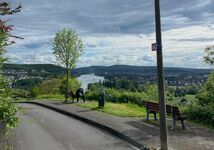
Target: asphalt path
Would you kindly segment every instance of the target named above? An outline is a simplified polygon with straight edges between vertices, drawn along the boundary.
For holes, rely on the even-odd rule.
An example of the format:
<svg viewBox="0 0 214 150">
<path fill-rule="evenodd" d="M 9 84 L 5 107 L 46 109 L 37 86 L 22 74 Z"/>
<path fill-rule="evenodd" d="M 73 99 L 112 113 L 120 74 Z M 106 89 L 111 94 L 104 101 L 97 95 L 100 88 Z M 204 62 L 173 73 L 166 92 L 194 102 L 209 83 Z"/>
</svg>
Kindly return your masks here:
<svg viewBox="0 0 214 150">
<path fill-rule="evenodd" d="M 18 127 L 12 131 L 12 135 L 9 139 L 9 145 L 13 147 L 14 150 L 125 150 L 136 149 L 129 144 L 108 133 L 97 128 L 89 125 L 82 122 L 53 111 L 42 107 L 30 104 L 20 104 L 21 108 L 18 114 L 20 121 Z"/>
</svg>

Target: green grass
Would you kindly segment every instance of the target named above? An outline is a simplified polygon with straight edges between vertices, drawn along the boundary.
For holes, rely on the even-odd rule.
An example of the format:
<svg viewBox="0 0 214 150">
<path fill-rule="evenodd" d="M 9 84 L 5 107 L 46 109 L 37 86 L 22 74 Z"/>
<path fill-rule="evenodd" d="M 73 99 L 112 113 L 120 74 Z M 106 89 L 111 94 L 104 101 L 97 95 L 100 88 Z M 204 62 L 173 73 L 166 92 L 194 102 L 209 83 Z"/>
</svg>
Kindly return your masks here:
<svg viewBox="0 0 214 150">
<path fill-rule="evenodd" d="M 196 95 L 191 95 L 187 94 L 185 97 L 188 101 L 192 101 L 196 100 Z"/>
<path fill-rule="evenodd" d="M 178 104 L 179 103 L 181 99 L 187 99 L 187 101 L 188 103 L 196 100 L 196 95 L 192 95 L 188 94 L 187 95 L 180 97 L 176 97 L 175 100 Z"/>
<path fill-rule="evenodd" d="M 96 101 L 88 101 L 90 102 L 79 104 L 76 105 L 87 108 L 93 110 L 95 110 L 110 114 L 117 116 L 124 117 L 144 117 L 146 116 L 146 112 L 145 107 L 141 107 L 137 105 L 133 104 L 125 103 L 116 103 L 106 102 L 104 108 L 99 108 L 98 106 L 98 102 Z"/>
<path fill-rule="evenodd" d="M 64 101 L 65 100 L 64 95 L 56 94 L 50 94 L 46 95 L 39 95 L 34 99 L 41 100 L 45 100 L 58 101 Z"/>
</svg>

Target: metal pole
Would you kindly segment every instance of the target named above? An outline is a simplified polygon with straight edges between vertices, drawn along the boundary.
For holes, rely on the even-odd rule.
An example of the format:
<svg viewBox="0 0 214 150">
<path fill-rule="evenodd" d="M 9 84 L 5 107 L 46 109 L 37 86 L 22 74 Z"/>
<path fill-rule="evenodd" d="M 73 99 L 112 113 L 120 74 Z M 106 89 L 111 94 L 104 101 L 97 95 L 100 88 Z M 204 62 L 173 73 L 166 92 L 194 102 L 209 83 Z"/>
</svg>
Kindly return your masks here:
<svg viewBox="0 0 214 150">
<path fill-rule="evenodd" d="M 163 64 L 162 47 L 161 27 L 160 10 L 160 4 L 159 0 L 155 0 L 155 13 L 156 31 L 156 35 L 157 53 L 157 65 L 158 83 L 158 97 L 159 101 L 160 119 L 160 134 L 161 150 L 168 150 L 167 132 L 166 112 L 166 108 L 164 92 L 164 75 Z"/>
</svg>

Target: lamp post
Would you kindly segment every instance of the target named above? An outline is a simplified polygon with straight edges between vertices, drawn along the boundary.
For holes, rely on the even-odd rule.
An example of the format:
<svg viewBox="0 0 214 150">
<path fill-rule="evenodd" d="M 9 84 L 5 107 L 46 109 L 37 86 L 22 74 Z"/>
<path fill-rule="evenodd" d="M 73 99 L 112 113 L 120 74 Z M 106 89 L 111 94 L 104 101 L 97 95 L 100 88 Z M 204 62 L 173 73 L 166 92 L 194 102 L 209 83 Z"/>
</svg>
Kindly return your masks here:
<svg viewBox="0 0 214 150">
<path fill-rule="evenodd" d="M 155 14 L 156 32 L 156 36 L 157 54 L 157 66 L 158 84 L 158 97 L 159 101 L 160 119 L 160 134 L 161 150 L 168 150 L 167 132 L 166 112 L 166 108 L 164 90 L 164 75 L 163 64 L 162 47 L 161 27 L 160 10 L 160 2 L 159 0 L 155 0 Z"/>
</svg>

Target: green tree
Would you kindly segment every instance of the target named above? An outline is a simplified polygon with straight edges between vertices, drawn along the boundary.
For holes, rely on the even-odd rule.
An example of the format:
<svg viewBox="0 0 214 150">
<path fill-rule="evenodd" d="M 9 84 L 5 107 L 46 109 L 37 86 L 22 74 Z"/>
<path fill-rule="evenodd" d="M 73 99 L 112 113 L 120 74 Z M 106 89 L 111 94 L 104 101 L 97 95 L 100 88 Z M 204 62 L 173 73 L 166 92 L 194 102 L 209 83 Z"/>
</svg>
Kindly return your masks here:
<svg viewBox="0 0 214 150">
<path fill-rule="evenodd" d="M 209 76 L 205 84 L 205 88 L 204 92 L 201 93 L 197 95 L 197 99 L 198 99 L 200 105 L 207 105 L 211 103 L 214 103 L 214 72 L 212 72 Z M 205 52 L 204 61 L 209 64 L 213 66 L 214 64 L 214 45 L 212 46 L 208 46 L 205 50 Z"/>
<path fill-rule="evenodd" d="M 68 81 L 69 85 L 68 83 L 69 87 L 68 85 L 68 90 L 74 92 L 74 94 L 77 90 L 78 89 L 81 87 L 81 83 L 76 79 L 71 77 L 70 75 Z M 61 83 L 59 87 L 59 90 L 61 94 L 64 94 L 67 89 L 67 82 L 66 84 L 67 80 L 67 77 L 64 77 L 61 81 Z"/>
<path fill-rule="evenodd" d="M 197 94 L 196 97 L 198 101 L 195 102 L 188 106 L 189 107 L 187 111 L 187 113 L 190 119 L 196 122 L 198 122 L 209 125 L 212 127 L 214 127 L 214 72 L 212 72 L 209 76 L 206 82 L 202 93 Z M 204 61 L 212 66 L 214 65 L 214 46 L 208 46 L 205 50 L 205 52 Z"/>
<path fill-rule="evenodd" d="M 158 101 L 158 90 L 157 85 L 153 84 L 149 85 L 148 84 L 144 85 L 144 92 L 145 92 L 147 96 L 147 100 L 152 101 Z"/>
<path fill-rule="evenodd" d="M 205 62 L 211 65 L 214 65 L 214 45 L 210 46 L 207 46 L 205 50 L 205 54 L 204 59 Z"/>
<path fill-rule="evenodd" d="M 212 72 L 208 78 L 205 84 L 205 91 L 197 95 L 197 97 L 199 104 L 204 106 L 208 105 L 212 103 L 214 103 L 214 72 Z"/>
<path fill-rule="evenodd" d="M 175 91 L 174 92 L 174 97 L 180 97 L 185 96 L 185 90 L 181 87 L 176 87 Z"/>
<path fill-rule="evenodd" d="M 3 76 L 1 72 L 0 73 L 0 120 L 5 119 L 10 127 L 13 127 L 17 125 L 18 119 L 16 116 L 17 109 L 15 105 L 14 104 L 9 102 L 4 99 L 7 95 L 8 91 L 8 86 L 7 82 Z M 16 42 L 12 41 L 11 42 L 11 37 L 16 38 L 20 38 L 20 37 L 12 35 L 11 32 L 12 29 L 13 31 L 13 26 L 11 25 L 7 25 L 7 22 L 1 19 L 0 20 L 0 71 L 1 71 L 3 65 L 3 63 L 6 59 L 4 58 L 5 48 L 7 46 Z M 2 1 L 1 3 L 0 1 L 0 15 L 11 15 L 20 11 L 21 10 L 21 6 L 19 6 L 15 8 L 11 8 L 11 7 L 10 3 L 6 1 Z"/>
<path fill-rule="evenodd" d="M 82 40 L 78 37 L 78 35 L 74 30 L 65 28 L 60 31 L 56 33 L 53 44 L 53 50 L 54 50 L 53 54 L 55 54 L 56 60 L 62 65 L 66 68 L 66 92 L 68 92 L 69 82 L 69 72 L 75 65 L 79 57 L 83 54 L 83 50 L 84 48 Z M 65 101 L 67 101 L 67 96 L 65 96 Z"/>
<path fill-rule="evenodd" d="M 11 37 L 16 38 L 22 39 L 21 37 L 15 36 L 10 33 L 13 29 L 13 25 L 7 25 L 7 22 L 1 19 L 0 20 L 0 69 L 2 66 L 4 61 L 6 61 L 6 60 L 3 56 L 5 52 L 5 47 L 14 43 L 16 42 L 10 40 Z M 11 15 L 13 14 L 21 11 L 21 5 L 20 5 L 13 9 L 12 7 L 11 9 L 10 3 L 6 1 L 2 1 L 4 2 L 0 2 L 0 15 Z"/>
</svg>

